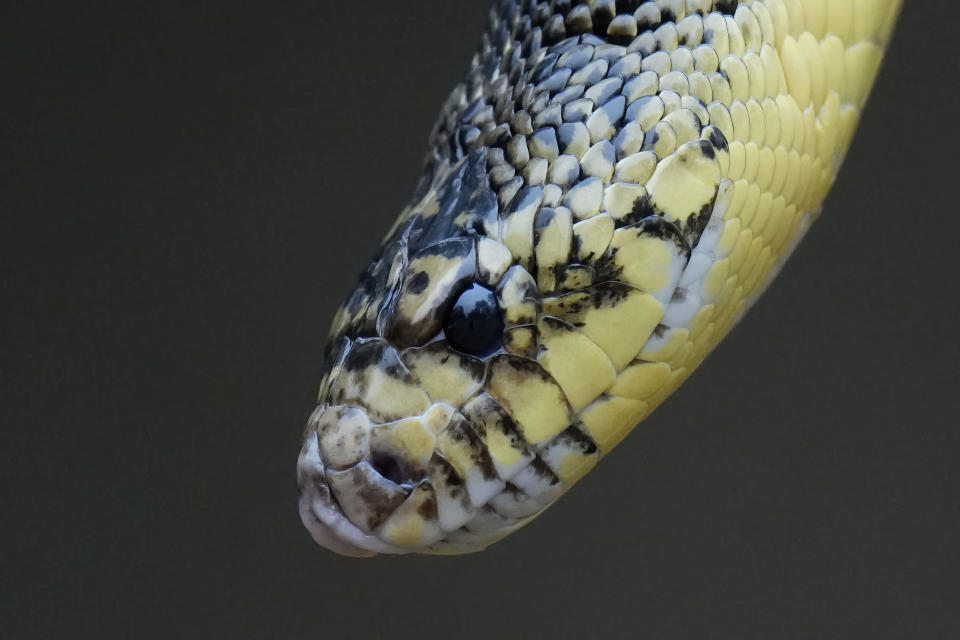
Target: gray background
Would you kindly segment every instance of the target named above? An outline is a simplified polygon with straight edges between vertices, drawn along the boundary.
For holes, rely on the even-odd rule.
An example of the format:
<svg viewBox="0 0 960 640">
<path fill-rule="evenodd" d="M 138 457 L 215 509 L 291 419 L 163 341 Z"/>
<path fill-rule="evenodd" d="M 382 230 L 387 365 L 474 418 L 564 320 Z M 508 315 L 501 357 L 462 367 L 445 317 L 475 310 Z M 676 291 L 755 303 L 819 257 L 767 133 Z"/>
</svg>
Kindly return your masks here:
<svg viewBox="0 0 960 640">
<path fill-rule="evenodd" d="M 564 499 L 530 526 L 479 556 L 342 559 L 314 545 L 298 521 L 294 469 L 302 425 L 312 407 L 326 328 L 336 307 L 413 188 L 431 124 L 446 93 L 466 68 L 485 17 L 486 1 L 341 2 L 189 2 L 7 3 L 3 10 L 0 174 L 3 410 L 0 457 L 0 637 L 339 638 L 347 637 L 952 638 L 960 635 L 957 394 L 957 133 L 956 8 L 946 0 L 910 2 L 865 119 L 825 214 L 769 293 L 688 383 Z"/>
</svg>

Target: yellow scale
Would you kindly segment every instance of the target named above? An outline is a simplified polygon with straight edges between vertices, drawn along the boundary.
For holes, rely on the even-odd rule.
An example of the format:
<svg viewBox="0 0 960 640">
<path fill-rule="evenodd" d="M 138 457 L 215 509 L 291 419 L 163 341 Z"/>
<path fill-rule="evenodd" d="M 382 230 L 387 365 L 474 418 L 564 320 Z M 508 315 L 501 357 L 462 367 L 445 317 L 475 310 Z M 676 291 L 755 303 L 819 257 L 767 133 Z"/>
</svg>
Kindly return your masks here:
<svg viewBox="0 0 960 640">
<path fill-rule="evenodd" d="M 567 331 L 539 320 L 541 343 L 547 347 L 539 362 L 556 380 L 600 452 L 589 456 L 571 452 L 558 471 L 566 487 L 580 478 L 689 376 L 727 332 L 805 232 L 829 191 L 852 137 L 895 20 L 900 0 L 758 0 L 741 4 L 734 16 L 721 21 L 727 37 L 713 36 L 714 57 L 701 50 L 690 56 L 691 72 L 687 76 L 667 74 L 661 80 L 674 82 L 706 104 L 708 125 L 701 135 L 706 138 L 711 126 L 720 130 L 730 146 L 712 162 L 683 144 L 657 162 L 650 152 L 617 172 L 646 179 L 644 184 L 607 186 L 604 213 L 575 223 L 574 230 L 581 238 L 581 255 L 618 245 L 611 219 L 625 190 L 632 198 L 645 193 L 672 220 L 682 221 L 717 193 L 716 207 L 724 211 L 713 263 L 702 280 L 702 305 L 686 326 L 665 327 L 666 336 L 651 339 L 638 349 L 629 337 L 649 337 L 666 312 L 663 302 L 644 292 L 629 305 L 584 311 L 581 331 Z M 647 293 L 658 290 L 669 278 L 670 255 L 664 243 L 650 239 L 634 242 L 623 240 L 620 254 L 627 269 L 622 280 Z M 554 392 L 525 389 L 524 411 L 535 415 L 533 442 L 560 431 L 561 414 L 546 432 L 542 423 L 558 412 Z M 677 110 L 664 116 L 678 142 L 684 141 L 684 124 Z M 544 313 L 563 317 L 560 298 L 544 301 Z M 610 336 L 591 333 L 591 323 L 604 313 L 621 317 L 597 322 Z M 537 247 L 536 252 L 549 255 L 550 247 Z"/>
</svg>

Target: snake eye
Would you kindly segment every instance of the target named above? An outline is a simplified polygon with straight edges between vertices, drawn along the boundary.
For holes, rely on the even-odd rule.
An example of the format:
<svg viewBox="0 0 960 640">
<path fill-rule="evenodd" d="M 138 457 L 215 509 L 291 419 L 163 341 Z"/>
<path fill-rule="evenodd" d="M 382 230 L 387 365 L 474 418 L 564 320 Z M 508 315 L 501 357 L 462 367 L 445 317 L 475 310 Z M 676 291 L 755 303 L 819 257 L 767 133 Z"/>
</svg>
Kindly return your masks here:
<svg viewBox="0 0 960 640">
<path fill-rule="evenodd" d="M 448 313 L 445 324 L 445 335 L 450 346 L 468 355 L 481 356 L 489 355 L 501 347 L 503 335 L 504 325 L 493 291 L 474 283 L 463 292 Z"/>
</svg>

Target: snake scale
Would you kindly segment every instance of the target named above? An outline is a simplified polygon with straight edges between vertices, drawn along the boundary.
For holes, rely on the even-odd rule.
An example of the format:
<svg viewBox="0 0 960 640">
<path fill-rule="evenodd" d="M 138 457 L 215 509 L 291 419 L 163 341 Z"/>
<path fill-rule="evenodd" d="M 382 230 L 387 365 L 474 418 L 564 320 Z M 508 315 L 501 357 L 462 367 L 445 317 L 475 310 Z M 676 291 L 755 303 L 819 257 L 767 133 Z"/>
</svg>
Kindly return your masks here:
<svg viewBox="0 0 960 640">
<path fill-rule="evenodd" d="M 454 554 L 481 550 L 532 520 L 574 484 L 689 376 L 763 290 L 816 217 L 849 145 L 899 10 L 900 0 L 500 0 L 490 13 L 490 24 L 465 79 L 451 92 L 431 135 L 423 179 L 332 324 L 317 407 L 308 422 L 298 463 L 301 518 L 316 541 L 341 554 L 409 553 Z"/>
</svg>

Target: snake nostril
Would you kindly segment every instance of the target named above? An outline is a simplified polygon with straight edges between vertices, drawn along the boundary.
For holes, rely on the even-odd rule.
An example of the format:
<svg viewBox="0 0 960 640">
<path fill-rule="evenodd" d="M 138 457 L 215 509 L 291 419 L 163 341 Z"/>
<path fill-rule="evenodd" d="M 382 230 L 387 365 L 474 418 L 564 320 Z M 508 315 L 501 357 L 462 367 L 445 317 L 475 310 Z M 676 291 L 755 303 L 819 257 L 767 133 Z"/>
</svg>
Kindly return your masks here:
<svg viewBox="0 0 960 640">
<path fill-rule="evenodd" d="M 388 454 L 376 452 L 371 456 L 370 464 L 378 473 L 386 479 L 398 484 L 403 484 L 410 481 L 409 474 L 405 472 L 404 466 L 393 456 Z"/>
</svg>

